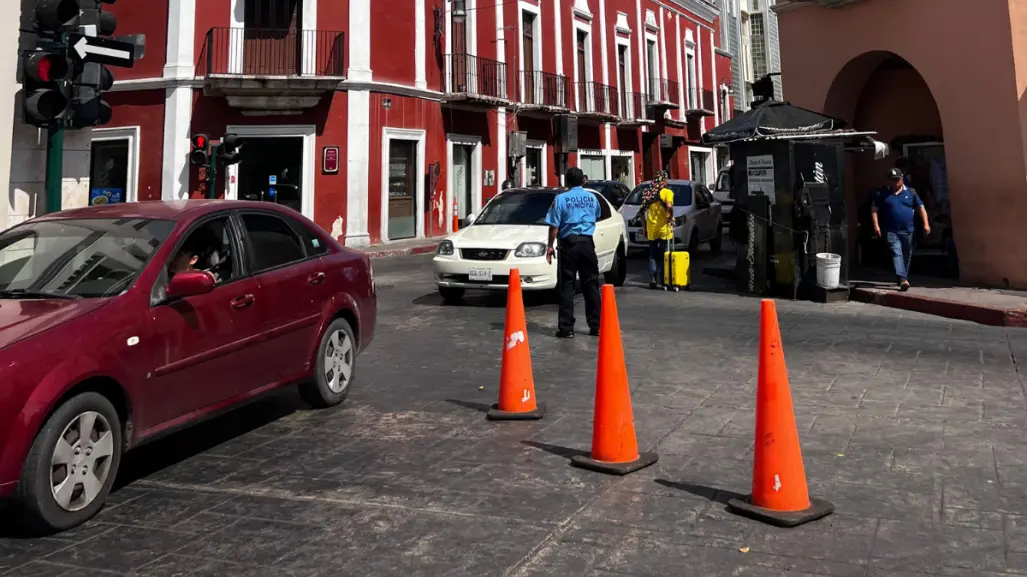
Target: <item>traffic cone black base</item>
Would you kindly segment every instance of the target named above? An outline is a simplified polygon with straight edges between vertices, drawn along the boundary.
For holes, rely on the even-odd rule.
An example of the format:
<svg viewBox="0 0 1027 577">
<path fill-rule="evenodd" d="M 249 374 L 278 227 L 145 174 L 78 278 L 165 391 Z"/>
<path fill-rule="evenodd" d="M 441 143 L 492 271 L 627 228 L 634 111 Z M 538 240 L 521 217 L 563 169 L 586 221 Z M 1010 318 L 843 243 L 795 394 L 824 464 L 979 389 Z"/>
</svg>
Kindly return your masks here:
<svg viewBox="0 0 1027 577">
<path fill-rule="evenodd" d="M 498 403 L 492 405 L 486 415 L 487 420 L 506 421 L 533 420 L 538 420 L 543 418 L 546 411 L 546 407 L 545 403 L 538 403 L 535 410 L 523 412 L 510 412 L 500 410 Z"/>
<path fill-rule="evenodd" d="M 798 511 L 774 511 L 751 504 L 751 495 L 741 499 L 729 499 L 728 508 L 731 512 L 778 527 L 789 528 L 798 526 L 827 516 L 834 512 L 834 505 L 824 500 L 810 498 L 810 506 L 806 509 Z"/>
<path fill-rule="evenodd" d="M 620 463 L 607 462 L 595 460 L 589 455 L 580 455 L 572 457 L 571 462 L 573 466 L 593 471 L 613 475 L 623 476 L 655 464 L 658 460 L 658 455 L 655 453 L 639 453 L 639 458 L 632 461 Z"/>
</svg>

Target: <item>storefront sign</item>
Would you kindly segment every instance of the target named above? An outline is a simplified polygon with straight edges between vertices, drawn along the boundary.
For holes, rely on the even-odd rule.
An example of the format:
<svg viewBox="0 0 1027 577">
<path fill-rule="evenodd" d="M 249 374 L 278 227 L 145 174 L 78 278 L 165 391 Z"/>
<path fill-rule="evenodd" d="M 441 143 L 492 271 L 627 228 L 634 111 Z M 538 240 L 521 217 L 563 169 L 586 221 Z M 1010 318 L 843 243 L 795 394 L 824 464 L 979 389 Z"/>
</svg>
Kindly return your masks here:
<svg viewBox="0 0 1027 577">
<path fill-rule="evenodd" d="M 339 173 L 340 151 L 339 147 L 333 146 L 327 146 L 323 148 L 323 153 L 322 170 L 324 174 L 335 174 Z"/>
<path fill-rule="evenodd" d="M 767 197 L 772 205 L 776 205 L 774 169 L 774 160 L 772 155 L 765 155 L 761 156 L 753 156 L 747 157 L 748 195 L 757 195 L 761 194 Z"/>
<path fill-rule="evenodd" d="M 124 189 L 118 188 L 98 188 L 90 190 L 89 197 L 89 206 L 97 206 L 109 204 L 114 204 L 124 202 Z"/>
</svg>

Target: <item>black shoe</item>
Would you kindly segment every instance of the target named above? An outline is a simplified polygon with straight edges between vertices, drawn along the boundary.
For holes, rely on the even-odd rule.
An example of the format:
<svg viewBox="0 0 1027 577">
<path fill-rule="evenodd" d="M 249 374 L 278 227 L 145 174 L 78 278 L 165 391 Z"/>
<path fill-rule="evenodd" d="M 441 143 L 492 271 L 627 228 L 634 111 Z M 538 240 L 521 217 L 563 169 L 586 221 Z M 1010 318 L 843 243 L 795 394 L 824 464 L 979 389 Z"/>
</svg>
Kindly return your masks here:
<svg viewBox="0 0 1027 577">
<path fill-rule="evenodd" d="M 570 339 L 574 338 L 574 331 L 568 331 L 558 330 L 555 334 L 556 338 L 566 339 Z"/>
<path fill-rule="evenodd" d="M 653 290 L 657 289 L 658 286 L 656 282 L 654 281 L 650 281 L 649 285 L 649 289 Z"/>
<path fill-rule="evenodd" d="M 594 337 L 598 337 L 600 334 L 600 330 L 597 328 L 593 328 L 589 330 L 589 335 Z"/>
</svg>

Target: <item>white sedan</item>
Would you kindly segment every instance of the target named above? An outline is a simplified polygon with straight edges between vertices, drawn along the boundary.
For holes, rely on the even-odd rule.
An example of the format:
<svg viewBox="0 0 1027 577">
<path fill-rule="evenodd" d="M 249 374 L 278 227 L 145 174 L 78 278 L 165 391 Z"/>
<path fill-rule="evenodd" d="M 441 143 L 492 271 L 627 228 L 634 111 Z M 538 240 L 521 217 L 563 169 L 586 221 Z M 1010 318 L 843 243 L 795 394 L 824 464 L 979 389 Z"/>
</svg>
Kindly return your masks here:
<svg viewBox="0 0 1027 577">
<path fill-rule="evenodd" d="M 669 180 L 667 186 L 674 194 L 674 242 L 677 250 L 686 250 L 691 254 L 695 254 L 702 243 L 709 243 L 712 252 L 720 252 L 722 243 L 722 204 L 716 200 L 706 186 L 696 182 L 684 180 Z M 619 210 L 628 224 L 628 232 L 630 236 L 629 249 L 644 249 L 648 247 L 644 226 L 644 215 L 638 215 L 643 192 L 649 185 L 648 181 L 636 186 Z"/>
<path fill-rule="evenodd" d="M 552 188 L 507 189 L 489 201 L 478 216 L 469 218 L 470 224 L 439 243 L 434 260 L 436 284 L 443 299 L 450 302 L 460 301 L 467 289 L 507 290 L 510 269 L 519 268 L 523 289 L 529 291 L 554 290 L 557 284 L 557 262 L 547 263 L 545 255 L 549 228 L 545 222 L 545 217 L 557 194 L 563 190 Z M 624 218 L 599 194 L 591 190 L 600 204 L 602 214 L 596 225 L 594 236 L 600 272 L 605 275 L 605 282 L 620 286 L 626 278 L 626 251 L 628 240 Z"/>
</svg>

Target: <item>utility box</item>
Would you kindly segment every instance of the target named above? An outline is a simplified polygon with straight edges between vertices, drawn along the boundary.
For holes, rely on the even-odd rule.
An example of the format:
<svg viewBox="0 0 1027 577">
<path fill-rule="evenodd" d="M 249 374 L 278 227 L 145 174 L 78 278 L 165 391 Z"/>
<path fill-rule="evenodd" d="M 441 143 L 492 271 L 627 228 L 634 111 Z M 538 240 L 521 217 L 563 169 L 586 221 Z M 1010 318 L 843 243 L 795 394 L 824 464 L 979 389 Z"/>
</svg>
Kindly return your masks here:
<svg viewBox="0 0 1027 577">
<path fill-rule="evenodd" d="M 849 259 L 844 191 L 843 145 L 841 141 L 809 139 L 763 139 L 731 143 L 730 152 L 734 163 L 733 186 L 738 214 L 732 220 L 732 237 L 744 240 L 736 260 L 736 274 L 739 291 L 745 293 L 794 299 L 798 298 L 822 301 L 847 300 Z M 816 256 L 819 252 L 841 255 L 840 285 L 835 290 L 818 287 L 816 280 Z"/>
</svg>

